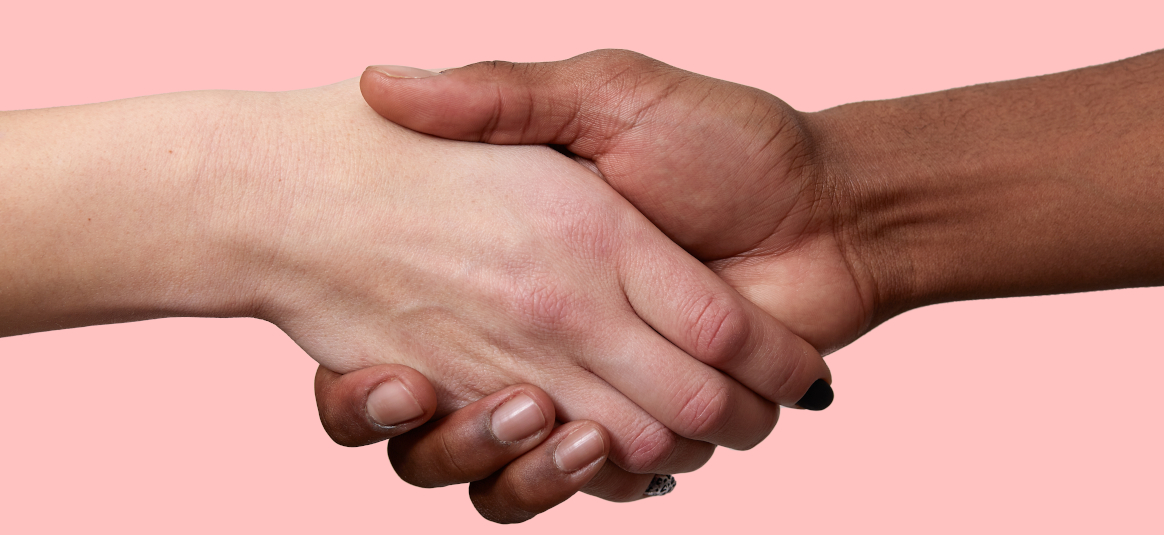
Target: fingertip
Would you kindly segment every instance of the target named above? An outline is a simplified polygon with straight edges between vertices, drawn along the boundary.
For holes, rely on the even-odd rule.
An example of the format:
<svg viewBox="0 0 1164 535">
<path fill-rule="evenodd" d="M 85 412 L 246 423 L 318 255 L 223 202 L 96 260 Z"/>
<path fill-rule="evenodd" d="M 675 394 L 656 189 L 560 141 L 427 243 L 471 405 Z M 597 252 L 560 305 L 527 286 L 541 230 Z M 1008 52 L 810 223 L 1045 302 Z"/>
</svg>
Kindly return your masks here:
<svg viewBox="0 0 1164 535">
<path fill-rule="evenodd" d="M 391 78 L 384 73 L 374 68 L 376 66 L 369 66 L 361 75 L 359 84 L 362 96 L 372 109 L 381 115 L 387 118 L 389 117 L 385 114 L 391 110 L 383 105 L 389 100 L 385 95 L 386 85 L 391 83 Z"/>
<path fill-rule="evenodd" d="M 582 420 L 566 423 L 556 429 L 540 448 L 524 454 L 489 477 L 470 484 L 470 498 L 480 514 L 489 521 L 500 523 L 514 523 L 523 522 L 565 501 L 584 487 L 609 464 L 604 463 L 609 452 L 610 436 L 604 427 L 593 421 Z"/>
<path fill-rule="evenodd" d="M 494 405 L 489 416 L 490 430 L 497 441 L 505 444 L 518 442 L 547 431 L 553 424 L 555 412 L 552 403 L 544 392 L 531 385 L 520 385 L 503 395 L 503 401 Z"/>
<path fill-rule="evenodd" d="M 551 397 L 542 389 L 534 385 L 525 383 L 514 385 L 509 387 L 514 392 L 518 392 L 530 396 L 540 408 L 548 422 L 552 423 L 556 417 L 556 409 Z"/>
<path fill-rule="evenodd" d="M 606 459 L 609 454 L 611 443 L 609 433 L 600 425 L 595 422 L 586 421 L 572 430 L 554 447 L 554 462 L 563 473 L 573 473 Z"/>
<path fill-rule="evenodd" d="M 366 445 L 397 436 L 424 423 L 434 415 L 436 408 L 436 393 L 430 382 L 419 372 L 403 365 L 385 364 L 362 369 L 340 375 L 321 366 L 316 375 L 316 395 L 322 426 L 335 443 L 351 447 Z"/>
<path fill-rule="evenodd" d="M 404 79 L 415 79 L 426 78 L 439 75 L 441 72 L 432 70 L 396 65 L 373 65 L 366 68 L 366 72 L 370 71 L 378 73 L 391 78 Z"/>
<path fill-rule="evenodd" d="M 813 411 L 820 411 L 829 407 L 834 400 L 834 392 L 830 384 L 823 378 L 815 381 L 798 401 L 796 405 L 800 408 Z"/>
<path fill-rule="evenodd" d="M 425 413 L 424 409 L 411 391 L 399 379 L 389 379 L 374 388 L 369 394 L 365 404 L 368 415 L 376 424 L 386 427 L 398 425 L 420 417 Z"/>
<path fill-rule="evenodd" d="M 423 411 L 422 420 L 418 424 L 433 417 L 437 408 L 437 395 L 434 387 L 427 377 L 412 368 L 403 365 L 391 364 L 384 370 L 384 380 L 379 383 L 395 379 L 401 383 Z"/>
<path fill-rule="evenodd" d="M 657 474 L 652 479 L 643 493 L 643 497 L 656 497 L 668 494 L 676 488 L 677 484 L 675 477 L 671 475 Z"/>
<path fill-rule="evenodd" d="M 442 418 L 392 440 L 388 445 L 389 460 L 400 478 L 411 485 L 429 488 L 478 481 L 488 477 L 539 445 L 555 433 L 555 410 L 549 396 L 539 388 L 525 384 L 510 386 L 465 406 Z"/>
</svg>

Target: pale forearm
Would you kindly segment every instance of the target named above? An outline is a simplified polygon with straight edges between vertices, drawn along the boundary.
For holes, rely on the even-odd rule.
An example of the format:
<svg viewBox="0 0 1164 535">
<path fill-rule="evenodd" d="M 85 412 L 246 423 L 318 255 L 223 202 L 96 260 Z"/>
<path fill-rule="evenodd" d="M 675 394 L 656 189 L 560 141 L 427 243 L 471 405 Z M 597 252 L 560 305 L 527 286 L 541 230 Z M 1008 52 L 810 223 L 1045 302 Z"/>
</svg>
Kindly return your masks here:
<svg viewBox="0 0 1164 535">
<path fill-rule="evenodd" d="M 888 101 L 853 104 L 814 114 L 823 162 L 829 162 L 831 179 L 838 185 L 841 224 L 879 295 L 882 319 L 909 308 L 937 302 L 977 298 L 1054 293 L 1164 284 L 1164 89 L 1164 53 L 1158 52 L 1112 64 L 1042 77 L 970 87 Z"/>
<path fill-rule="evenodd" d="M 231 242 L 238 238 L 229 215 L 238 211 L 219 182 L 230 165 L 221 148 L 231 146 L 229 129 L 234 111 L 234 93 L 201 92 L 148 97 L 91 105 L 5 113 L 0 118 L 0 207 L 4 214 L 0 224 L 0 335 L 173 315 L 234 315 L 246 312 L 247 282 Z"/>
</svg>

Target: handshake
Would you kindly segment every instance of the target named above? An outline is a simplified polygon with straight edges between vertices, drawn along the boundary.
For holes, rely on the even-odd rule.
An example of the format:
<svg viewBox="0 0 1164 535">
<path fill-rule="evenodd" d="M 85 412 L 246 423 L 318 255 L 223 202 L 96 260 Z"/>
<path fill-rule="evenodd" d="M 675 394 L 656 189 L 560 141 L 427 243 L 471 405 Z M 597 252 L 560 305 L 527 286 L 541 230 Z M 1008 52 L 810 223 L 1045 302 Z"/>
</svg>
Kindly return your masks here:
<svg viewBox="0 0 1164 535">
<path fill-rule="evenodd" d="M 1164 111 L 1151 105 L 1164 90 L 1164 55 L 1157 53 L 1069 73 L 804 113 L 763 91 L 686 72 L 632 52 L 601 51 L 546 64 L 481 63 L 439 73 L 403 67 L 370 67 L 359 81 L 288 93 L 199 92 L 164 95 L 87 106 L 0 114 L 0 176 L 6 181 L 0 235 L 0 335 L 168 316 L 253 316 L 275 323 L 321 364 L 315 383 L 321 418 L 333 440 L 353 447 L 390 438 L 389 457 L 402 479 L 422 487 L 470 482 L 470 497 L 483 516 L 498 522 L 522 522 L 581 491 L 618 502 L 669 492 L 676 474 L 702 467 L 717 446 L 750 449 L 773 431 L 781 406 L 821 411 L 833 401 L 832 379 L 823 357 L 905 310 L 944 301 L 1164 284 L 1164 194 L 1157 166 Z"/>
</svg>

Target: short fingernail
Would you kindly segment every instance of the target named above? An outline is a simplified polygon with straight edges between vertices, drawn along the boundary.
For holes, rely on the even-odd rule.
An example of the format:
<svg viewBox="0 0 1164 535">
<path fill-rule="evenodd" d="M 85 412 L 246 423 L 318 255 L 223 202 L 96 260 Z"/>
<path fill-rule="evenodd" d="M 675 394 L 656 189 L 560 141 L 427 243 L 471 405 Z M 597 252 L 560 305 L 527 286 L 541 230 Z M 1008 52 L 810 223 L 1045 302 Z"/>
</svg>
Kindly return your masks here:
<svg viewBox="0 0 1164 535">
<path fill-rule="evenodd" d="M 555 450 L 555 461 L 563 472 L 572 472 L 589 465 L 601 457 L 604 450 L 604 441 L 598 430 L 589 427 L 574 431 L 558 444 Z"/>
<path fill-rule="evenodd" d="M 524 439 L 536 433 L 544 427 L 546 421 L 539 406 L 528 396 L 524 394 L 518 394 L 497 408 L 492 415 L 491 424 L 492 430 L 496 438 L 503 442 L 512 442 Z"/>
<path fill-rule="evenodd" d="M 391 65 L 377 65 L 368 67 L 368 70 L 372 70 L 396 78 L 406 78 L 410 79 L 431 77 L 440 74 L 439 72 L 411 67 Z"/>
<path fill-rule="evenodd" d="M 670 475 L 655 475 L 647 488 L 644 492 L 644 496 L 651 497 L 665 495 L 673 491 L 676 486 L 676 481 L 674 477 Z"/>
<path fill-rule="evenodd" d="M 393 379 L 379 385 L 369 394 L 366 404 L 366 410 L 371 419 L 377 423 L 384 426 L 396 425 L 416 418 L 423 415 L 424 411 L 412 393 L 398 380 Z"/>
<path fill-rule="evenodd" d="M 813 383 L 805 394 L 797 403 L 799 407 L 809 410 L 817 411 L 825 409 L 833 402 L 834 394 L 830 385 L 823 379 L 819 379 Z"/>
</svg>

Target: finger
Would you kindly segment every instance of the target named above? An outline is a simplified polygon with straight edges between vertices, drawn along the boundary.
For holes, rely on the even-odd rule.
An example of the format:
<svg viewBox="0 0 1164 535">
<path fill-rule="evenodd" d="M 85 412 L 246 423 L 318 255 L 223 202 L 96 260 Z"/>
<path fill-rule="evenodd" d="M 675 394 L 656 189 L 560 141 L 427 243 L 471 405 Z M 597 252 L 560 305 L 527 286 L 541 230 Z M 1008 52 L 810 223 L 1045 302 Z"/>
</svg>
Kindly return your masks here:
<svg viewBox="0 0 1164 535">
<path fill-rule="evenodd" d="M 408 67 L 370 66 L 361 79 L 361 89 L 368 104 L 381 115 L 396 123 L 418 131 L 446 138 L 500 144 L 562 144 L 583 158 L 594 158 L 612 138 L 634 126 L 650 99 L 638 99 L 636 88 L 658 78 L 658 72 L 678 70 L 638 53 L 619 50 L 604 50 L 584 54 L 564 61 L 541 63 L 484 62 L 445 71 L 437 76 Z"/>
<path fill-rule="evenodd" d="M 555 411 L 552 401 L 543 391 L 530 385 L 516 385 L 504 389 L 464 407 L 444 418 L 390 441 L 388 447 L 389 458 L 394 468 L 404 481 L 420 487 L 436 487 L 482 480 L 540 443 L 550 434 L 555 420 Z"/>
<path fill-rule="evenodd" d="M 669 493 L 675 488 L 676 482 L 674 476 L 662 474 L 639 474 L 628 472 L 607 461 L 599 471 L 581 490 L 585 493 L 611 502 L 630 502 L 649 497 L 661 496 Z"/>
<path fill-rule="evenodd" d="M 640 320 L 628 314 L 626 322 L 632 326 L 610 331 L 616 333 L 620 348 L 611 348 L 609 358 L 598 359 L 592 364 L 593 371 L 671 430 L 682 437 L 738 449 L 747 449 L 757 444 L 770 433 L 778 418 L 778 407 L 749 390 L 733 379 L 691 357 Z M 647 464 L 632 457 L 630 465 L 625 467 L 635 472 L 672 472 L 660 466 Z M 641 456 L 653 453 L 643 447 L 636 447 L 631 454 Z"/>
<path fill-rule="evenodd" d="M 823 359 L 813 346 L 790 331 L 782 324 L 744 298 L 696 259 L 684 253 L 676 244 L 654 238 L 655 228 L 644 230 L 644 240 L 631 246 L 638 251 L 656 250 L 660 253 L 628 255 L 626 294 L 636 313 L 662 335 L 686 353 L 740 381 L 744 386 L 770 401 L 789 407 L 801 406 L 819 410 L 828 406 L 823 402 L 826 391 L 831 402 L 831 374 Z"/>
<path fill-rule="evenodd" d="M 397 436 L 419 426 L 432 417 L 437 407 L 436 393 L 430 382 L 420 373 L 406 366 L 393 364 L 384 364 L 355 371 L 342 375 L 319 366 L 314 383 L 317 404 L 322 425 L 330 437 L 338 444 L 351 447 L 366 445 Z"/>
<path fill-rule="evenodd" d="M 470 484 L 469 492 L 472 502 L 482 516 L 494 522 L 503 523 L 523 522 L 561 503 L 584 487 L 602 468 L 609 452 L 610 438 L 606 430 L 595 422 L 578 421 L 565 424 L 554 430 L 548 439 L 534 450 L 520 457 L 490 477 Z"/>
<path fill-rule="evenodd" d="M 557 418 L 562 421 L 590 420 L 602 423 L 611 435 L 610 461 L 631 473 L 684 473 L 699 469 L 711 458 L 716 445 L 678 435 L 629 397 L 609 383 L 587 371 L 584 375 L 570 375 L 556 374 L 544 377 L 548 390 L 555 392 L 554 398 L 561 406 Z M 609 329 L 613 343 L 607 346 L 610 359 L 632 362 L 640 358 L 640 354 L 626 347 L 618 329 Z M 650 390 L 666 390 L 664 384 L 647 372 L 639 375 L 648 381 L 629 387 L 630 392 Z M 694 362 L 690 357 L 683 356 L 684 360 Z"/>
</svg>

